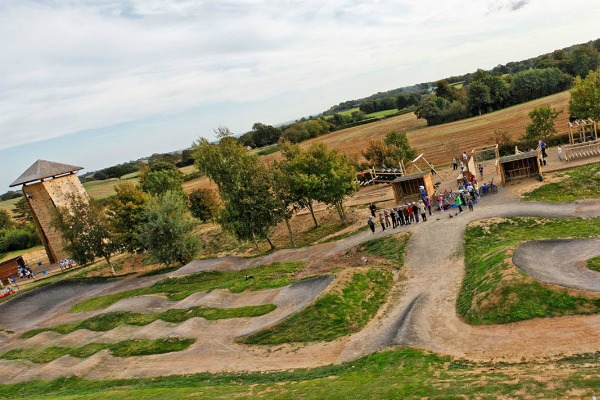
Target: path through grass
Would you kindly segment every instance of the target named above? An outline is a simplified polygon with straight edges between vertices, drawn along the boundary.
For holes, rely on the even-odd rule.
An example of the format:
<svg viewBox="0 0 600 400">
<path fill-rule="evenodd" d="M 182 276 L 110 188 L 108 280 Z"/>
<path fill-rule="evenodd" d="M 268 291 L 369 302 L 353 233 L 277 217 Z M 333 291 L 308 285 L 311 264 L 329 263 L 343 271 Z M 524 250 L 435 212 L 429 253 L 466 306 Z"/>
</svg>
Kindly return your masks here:
<svg viewBox="0 0 600 400">
<path fill-rule="evenodd" d="M 599 393 L 600 381 L 600 355 L 593 354 L 551 362 L 508 364 L 473 363 L 406 348 L 397 350 L 379 352 L 352 362 L 313 369 L 266 373 L 238 373 L 181 375 L 139 379 L 93 381 L 76 377 L 61 378 L 49 381 L 37 381 L 0 385 L 0 398 L 21 399 L 134 399 L 223 399 L 242 398 L 267 400 L 300 398 L 305 400 L 338 399 L 377 399 L 411 399 L 434 398 L 439 399 L 480 398 L 590 398 Z"/>
<path fill-rule="evenodd" d="M 1 355 L 0 358 L 11 360 L 25 359 L 35 363 L 48 363 L 65 355 L 69 355 L 79 358 L 86 358 L 102 350 L 107 349 L 116 357 L 125 357 L 156 354 L 160 354 L 185 350 L 196 341 L 193 339 L 184 339 L 172 337 L 163 339 L 134 339 L 122 341 L 115 343 L 100 343 L 92 342 L 80 347 L 64 347 L 52 346 L 44 348 L 40 347 L 25 349 L 13 349 Z"/>
<path fill-rule="evenodd" d="M 359 331 L 371 320 L 385 300 L 388 292 L 392 285 L 392 273 L 382 268 L 371 268 L 366 272 L 353 274 L 351 282 L 339 292 L 334 291 L 323 295 L 313 304 L 274 327 L 254 334 L 244 338 L 242 342 L 248 344 L 275 344 L 295 342 L 327 341 Z"/>
<path fill-rule="evenodd" d="M 245 290 L 259 290 L 269 288 L 283 287 L 292 283 L 294 274 L 302 269 L 303 263 L 299 262 L 279 262 L 239 271 L 206 271 L 178 277 L 166 278 L 150 286 L 115 293 L 89 299 L 73 306 L 70 312 L 79 312 L 103 309 L 123 299 L 138 296 L 152 294 L 164 294 L 169 300 L 176 301 L 181 300 L 194 293 L 201 292 L 207 292 L 217 289 L 227 289 L 234 293 L 239 293 Z M 245 275 L 252 275 L 253 279 L 245 279 Z"/>
<path fill-rule="evenodd" d="M 210 320 L 249 317 L 255 317 L 264 315 L 274 310 L 277 306 L 270 304 L 263 305 L 234 308 L 223 308 L 193 307 L 186 309 L 171 309 L 158 313 L 139 313 L 123 311 L 99 314 L 86 320 L 44 328 L 33 329 L 22 334 L 20 338 L 30 338 L 42 332 L 51 331 L 63 334 L 67 334 L 79 329 L 87 329 L 93 331 L 108 331 L 122 325 L 126 325 L 145 326 L 157 320 L 174 323 L 180 323 L 192 318 L 201 317 Z"/>
<path fill-rule="evenodd" d="M 507 262 L 508 248 L 515 248 L 524 241 L 543 239 L 570 238 L 588 238 L 600 236 L 600 218 L 587 219 L 569 218 L 562 219 L 514 217 L 486 224 L 478 223 L 467 228 L 465 236 L 465 263 L 466 273 L 457 301 L 457 312 L 468 323 L 476 325 L 514 322 L 539 317 L 551 317 L 563 315 L 599 313 L 600 309 L 600 300 L 583 296 L 572 296 L 565 290 L 555 289 L 538 282 Z"/>
</svg>

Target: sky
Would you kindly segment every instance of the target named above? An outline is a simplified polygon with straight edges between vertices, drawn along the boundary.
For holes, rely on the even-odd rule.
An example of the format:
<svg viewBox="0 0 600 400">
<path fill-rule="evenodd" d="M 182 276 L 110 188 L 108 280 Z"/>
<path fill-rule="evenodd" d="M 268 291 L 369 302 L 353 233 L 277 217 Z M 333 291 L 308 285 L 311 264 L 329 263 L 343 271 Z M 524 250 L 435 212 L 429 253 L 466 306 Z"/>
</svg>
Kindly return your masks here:
<svg viewBox="0 0 600 400">
<path fill-rule="evenodd" d="M 201 136 L 212 140 L 216 126 L 227 126 L 236 134 L 247 132 L 255 121 L 273 125 L 321 112 L 341 102 L 408 85 L 432 81 L 535 56 L 561 48 L 599 38 L 600 2 L 593 0 L 428 0 L 368 1 L 346 0 L 213 0 L 0 0 L 0 193 L 38 158 L 81 166 L 91 171 L 157 153 L 187 148 Z"/>
</svg>

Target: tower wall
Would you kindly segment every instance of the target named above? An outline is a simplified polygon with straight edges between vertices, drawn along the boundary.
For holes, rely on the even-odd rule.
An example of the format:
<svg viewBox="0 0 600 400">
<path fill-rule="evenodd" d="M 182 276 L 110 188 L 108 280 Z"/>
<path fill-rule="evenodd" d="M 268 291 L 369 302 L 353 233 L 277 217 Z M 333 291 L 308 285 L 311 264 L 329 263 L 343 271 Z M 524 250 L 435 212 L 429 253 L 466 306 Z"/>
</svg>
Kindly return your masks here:
<svg viewBox="0 0 600 400">
<path fill-rule="evenodd" d="M 28 185 L 23 186 L 23 191 L 33 215 L 35 223 L 51 264 L 69 256 L 63 249 L 63 239 L 61 233 L 51 224 L 58 207 L 67 207 L 69 204 L 69 195 L 88 197 L 76 174 L 71 174 Z"/>
</svg>

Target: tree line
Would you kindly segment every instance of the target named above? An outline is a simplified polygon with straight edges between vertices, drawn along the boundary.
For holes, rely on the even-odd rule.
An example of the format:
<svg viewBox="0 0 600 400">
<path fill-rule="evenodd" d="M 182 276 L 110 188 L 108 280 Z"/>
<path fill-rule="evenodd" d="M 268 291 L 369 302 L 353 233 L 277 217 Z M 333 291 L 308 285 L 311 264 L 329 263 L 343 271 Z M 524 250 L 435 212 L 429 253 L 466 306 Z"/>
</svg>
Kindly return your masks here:
<svg viewBox="0 0 600 400">
<path fill-rule="evenodd" d="M 314 203 L 321 202 L 335 209 L 343 221 L 346 217 L 342 201 L 358 189 L 355 183 L 356 169 L 349 158 L 321 144 L 302 150 L 296 144 L 282 144 L 284 159 L 269 166 L 264 165 L 255 154 L 250 152 L 224 127 L 217 129 L 218 140 L 215 144 L 201 138 L 192 148 L 195 163 L 200 173 L 210 178 L 218 188 L 217 194 L 207 189 L 200 189 L 186 195 L 182 187 L 182 174 L 174 164 L 161 161 L 153 163 L 140 172 L 140 183 L 125 182 L 115 186 L 115 195 L 101 203 L 89 198 L 71 197 L 69 207 L 59 208 L 54 220 L 55 227 L 61 231 L 66 243 L 65 250 L 79 263 L 84 265 L 103 257 L 114 275 L 111 258 L 115 252 L 144 253 L 150 260 L 168 265 L 185 264 L 193 259 L 202 247 L 195 228 L 202 221 L 213 221 L 241 241 L 259 242 L 265 240 L 274 248 L 271 235 L 276 225 L 283 221 L 287 224 L 291 243 L 296 244 L 289 224 L 295 207 L 305 207 L 310 211 L 315 225 L 319 223 L 314 211 Z"/>
</svg>

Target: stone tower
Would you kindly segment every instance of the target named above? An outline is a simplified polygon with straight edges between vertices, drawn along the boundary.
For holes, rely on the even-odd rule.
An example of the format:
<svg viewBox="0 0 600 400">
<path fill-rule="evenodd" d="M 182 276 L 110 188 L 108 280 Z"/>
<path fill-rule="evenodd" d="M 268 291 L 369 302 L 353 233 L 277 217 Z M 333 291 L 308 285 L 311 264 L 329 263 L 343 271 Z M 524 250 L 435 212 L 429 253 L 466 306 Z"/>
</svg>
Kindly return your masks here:
<svg viewBox="0 0 600 400">
<path fill-rule="evenodd" d="M 63 251 L 63 239 L 61 233 L 52 226 L 52 220 L 58 207 L 65 207 L 69 205 L 69 195 L 88 197 L 87 193 L 75 173 L 84 168 L 80 167 L 42 160 L 38 160 L 10 185 L 11 187 L 23 185 L 22 189 L 33 216 L 36 226 L 50 262 L 54 263 L 61 259 L 70 257 Z"/>
</svg>

